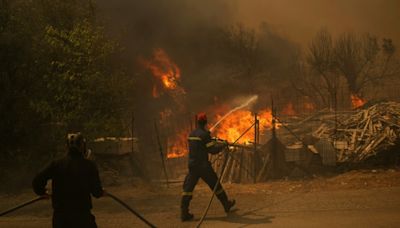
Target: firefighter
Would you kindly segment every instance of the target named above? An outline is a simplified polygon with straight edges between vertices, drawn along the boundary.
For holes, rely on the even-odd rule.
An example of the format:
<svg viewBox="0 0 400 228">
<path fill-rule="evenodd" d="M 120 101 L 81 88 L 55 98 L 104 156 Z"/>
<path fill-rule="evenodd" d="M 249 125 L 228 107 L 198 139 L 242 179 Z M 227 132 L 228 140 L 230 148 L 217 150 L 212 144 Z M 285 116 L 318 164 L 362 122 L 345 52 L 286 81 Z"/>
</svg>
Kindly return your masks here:
<svg viewBox="0 0 400 228">
<path fill-rule="evenodd" d="M 74 227 L 79 228 L 93 228 L 97 227 L 94 217 L 91 212 L 92 204 L 91 199 L 91 195 L 97 198 L 101 197 L 104 193 L 99 176 L 98 170 L 94 162 L 87 159 L 86 141 L 80 132 L 67 135 L 67 154 L 64 158 L 51 162 L 44 170 L 37 174 L 33 181 L 33 190 L 38 195 L 47 195 L 46 186 L 48 180 L 52 180 L 52 194 L 51 194 L 53 210 L 53 219 L 52 223 L 54 228 L 70 228 Z"/>
<path fill-rule="evenodd" d="M 181 221 L 187 221 L 193 219 L 193 214 L 189 213 L 189 206 L 192 196 L 193 191 L 199 179 L 200 178 L 207 183 L 212 191 L 217 183 L 217 188 L 215 194 L 222 204 L 226 213 L 228 213 L 235 203 L 235 200 L 229 200 L 225 192 L 220 183 L 218 183 L 218 178 L 211 165 L 208 159 L 208 153 L 217 154 L 226 148 L 227 144 L 219 144 L 211 139 L 210 132 L 206 129 L 207 121 L 207 117 L 205 113 L 199 113 L 196 118 L 197 124 L 197 128 L 193 131 L 191 133 L 188 138 L 189 150 L 189 162 L 188 166 L 189 172 L 185 178 L 183 186 L 183 191 L 181 201 Z"/>
</svg>

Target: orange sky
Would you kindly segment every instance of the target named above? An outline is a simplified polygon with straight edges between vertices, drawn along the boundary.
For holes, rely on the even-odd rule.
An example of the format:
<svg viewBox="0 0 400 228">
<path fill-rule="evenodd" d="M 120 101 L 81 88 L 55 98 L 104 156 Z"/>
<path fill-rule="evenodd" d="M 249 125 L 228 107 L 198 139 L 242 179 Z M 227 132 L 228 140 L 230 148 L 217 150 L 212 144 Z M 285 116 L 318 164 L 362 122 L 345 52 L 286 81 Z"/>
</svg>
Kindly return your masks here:
<svg viewBox="0 0 400 228">
<path fill-rule="evenodd" d="M 232 0 L 235 20 L 252 26 L 256 26 L 262 21 L 266 21 L 270 23 L 276 31 L 303 45 L 307 44 L 318 29 L 322 27 L 328 28 L 333 34 L 344 31 L 369 32 L 382 37 L 389 37 L 393 39 L 395 43 L 400 43 L 400 0 Z"/>
</svg>

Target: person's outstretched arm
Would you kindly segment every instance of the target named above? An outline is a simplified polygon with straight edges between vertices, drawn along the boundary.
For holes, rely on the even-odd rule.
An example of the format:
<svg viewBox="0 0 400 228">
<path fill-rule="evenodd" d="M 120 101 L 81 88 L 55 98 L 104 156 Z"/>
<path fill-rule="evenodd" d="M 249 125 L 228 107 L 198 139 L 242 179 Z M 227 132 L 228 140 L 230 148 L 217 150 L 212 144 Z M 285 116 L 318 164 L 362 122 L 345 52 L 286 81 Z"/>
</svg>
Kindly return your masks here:
<svg viewBox="0 0 400 228">
<path fill-rule="evenodd" d="M 225 144 L 218 143 L 218 142 L 212 139 L 210 134 L 208 133 L 205 137 L 204 141 L 205 141 L 206 148 L 208 153 L 212 154 L 216 154 L 222 151 L 226 146 Z"/>
<path fill-rule="evenodd" d="M 33 180 L 32 185 L 34 192 L 38 195 L 46 195 L 46 187 L 45 189 L 48 180 L 53 178 L 54 168 L 54 162 L 52 162 L 47 166 L 42 170 L 42 171 L 37 174 Z"/>
</svg>

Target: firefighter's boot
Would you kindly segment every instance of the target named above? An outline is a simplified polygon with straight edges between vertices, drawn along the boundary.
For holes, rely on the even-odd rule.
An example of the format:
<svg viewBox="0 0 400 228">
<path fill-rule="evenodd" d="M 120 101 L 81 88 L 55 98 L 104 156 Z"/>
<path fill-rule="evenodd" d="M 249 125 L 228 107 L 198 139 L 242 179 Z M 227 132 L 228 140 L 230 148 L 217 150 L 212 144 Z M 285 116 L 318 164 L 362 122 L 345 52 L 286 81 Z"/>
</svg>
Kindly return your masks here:
<svg viewBox="0 0 400 228">
<path fill-rule="evenodd" d="M 231 208 L 235 205 L 235 200 L 228 200 L 228 198 L 225 192 L 226 191 L 222 191 L 222 192 L 216 195 L 219 200 L 222 204 L 226 213 L 230 212 Z"/>
<path fill-rule="evenodd" d="M 182 222 L 187 221 L 189 221 L 193 219 L 193 214 L 189 213 L 189 206 L 191 198 L 191 196 L 182 196 L 181 203 L 181 220 Z"/>
</svg>

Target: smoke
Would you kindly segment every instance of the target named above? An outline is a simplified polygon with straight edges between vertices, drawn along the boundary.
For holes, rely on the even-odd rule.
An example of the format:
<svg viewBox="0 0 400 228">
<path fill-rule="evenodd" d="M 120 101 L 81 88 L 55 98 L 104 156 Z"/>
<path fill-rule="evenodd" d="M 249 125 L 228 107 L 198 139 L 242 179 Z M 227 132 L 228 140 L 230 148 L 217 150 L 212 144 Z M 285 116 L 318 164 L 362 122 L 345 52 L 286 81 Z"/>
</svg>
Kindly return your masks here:
<svg viewBox="0 0 400 228">
<path fill-rule="evenodd" d="M 234 20 L 240 21 L 248 25 L 256 27 L 263 21 L 268 22 L 282 34 L 290 39 L 302 44 L 305 48 L 310 40 L 321 27 L 329 29 L 333 34 L 337 34 L 348 31 L 367 32 L 383 37 L 392 38 L 396 43 L 400 43 L 400 30 L 398 29 L 400 22 L 400 16 L 399 12 L 400 6 L 400 1 L 394 0 L 383 0 L 379 1 L 373 0 L 338 0 L 334 1 L 326 0 L 304 0 L 300 1 L 292 0 L 236 0 L 236 11 Z"/>
<path fill-rule="evenodd" d="M 150 51 L 154 48 L 160 47 L 166 49 L 168 53 L 182 51 L 181 48 L 187 48 L 192 36 L 196 35 L 203 36 L 202 32 L 214 27 L 222 26 L 230 21 L 232 17 L 230 7 L 222 0 L 209 0 L 197 1 L 175 0 L 148 0 L 144 1 L 120 0 L 111 1 L 105 0 L 98 0 L 98 7 L 100 14 L 105 20 L 108 30 L 115 35 L 119 36 L 122 43 L 132 54 L 142 54 Z"/>
<path fill-rule="evenodd" d="M 153 98 L 147 93 L 151 93 L 154 82 L 150 73 L 137 66 L 137 57 L 150 58 L 154 49 L 162 48 L 180 68 L 182 86 L 187 92 L 187 111 L 194 113 L 214 104 L 232 100 L 236 96 L 260 93 L 259 104 L 268 105 L 271 95 L 286 88 L 285 96 L 290 96 L 289 82 L 294 73 L 293 67 L 300 49 L 296 42 L 305 47 L 320 28 L 325 27 L 335 34 L 352 29 L 358 32 L 369 32 L 396 39 L 400 32 L 397 28 L 400 20 L 397 10 L 400 2 L 391 0 L 381 1 L 365 0 L 338 1 L 318 0 L 291 1 L 287 0 L 206 0 L 201 1 L 189 0 L 149 0 L 145 1 L 119 0 L 112 1 L 98 0 L 98 12 L 106 26 L 106 30 L 121 43 L 125 50 L 124 64 L 136 79 L 137 85 L 132 91 L 143 111 L 155 115 L 169 103 L 168 98 L 160 99 L 155 105 L 148 101 Z M 254 29 L 256 49 L 242 50 L 238 45 L 240 38 L 228 35 L 230 28 L 240 22 L 251 35 Z"/>
<path fill-rule="evenodd" d="M 399 37 L 398 22 L 398 2 L 394 1 L 353 0 L 349 1 L 309 0 L 300 1 L 276 0 L 150 0 L 143 1 L 135 0 L 97 0 L 98 17 L 105 26 L 105 30 L 120 43 L 124 50 L 123 62 L 128 72 L 136 81 L 136 86 L 131 90 L 135 100 L 135 115 L 137 134 L 140 138 L 141 150 L 148 160 L 154 159 L 155 145 L 153 123 L 160 117 L 160 113 L 181 112 L 168 119 L 170 127 L 163 132 L 167 132 L 165 138 L 175 135 L 178 130 L 186 129 L 187 122 L 193 121 L 194 113 L 212 109 L 216 114 L 216 108 L 228 104 L 221 113 L 224 113 L 237 105 L 241 106 L 243 100 L 237 104 L 226 102 L 243 95 L 259 94 L 254 109 L 263 108 L 270 102 L 272 94 L 282 91 L 282 97 L 291 94 L 290 79 L 299 50 L 298 42 L 304 47 L 322 26 L 335 33 L 350 29 L 366 31 L 393 38 Z M 154 49 L 162 49 L 179 68 L 182 89 L 186 90 L 184 111 L 179 111 L 173 96 L 162 96 L 156 99 L 152 95 L 154 84 L 154 77 L 138 63 L 138 58 L 151 59 Z M 237 23 L 242 23 L 244 30 L 231 30 Z"/>
</svg>

